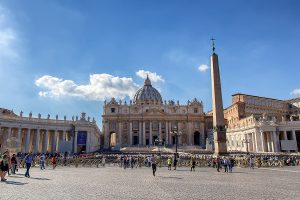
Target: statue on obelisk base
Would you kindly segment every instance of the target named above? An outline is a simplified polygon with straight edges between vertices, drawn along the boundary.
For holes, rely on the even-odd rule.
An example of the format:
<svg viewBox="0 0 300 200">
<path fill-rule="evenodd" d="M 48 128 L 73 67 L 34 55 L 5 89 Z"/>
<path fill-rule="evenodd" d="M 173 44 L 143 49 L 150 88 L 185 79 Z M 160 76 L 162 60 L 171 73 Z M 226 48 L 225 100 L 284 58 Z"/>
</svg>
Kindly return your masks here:
<svg viewBox="0 0 300 200">
<path fill-rule="evenodd" d="M 226 133 L 225 123 L 224 119 L 223 108 L 222 96 L 221 87 L 220 74 L 219 70 L 218 57 L 216 53 L 215 52 L 215 47 L 214 40 L 216 40 L 212 38 L 213 52 L 211 56 L 211 70 L 212 92 L 212 98 L 213 116 L 213 120 L 214 142 L 214 154 L 218 156 L 221 155 L 225 155 L 227 154 Z"/>
</svg>

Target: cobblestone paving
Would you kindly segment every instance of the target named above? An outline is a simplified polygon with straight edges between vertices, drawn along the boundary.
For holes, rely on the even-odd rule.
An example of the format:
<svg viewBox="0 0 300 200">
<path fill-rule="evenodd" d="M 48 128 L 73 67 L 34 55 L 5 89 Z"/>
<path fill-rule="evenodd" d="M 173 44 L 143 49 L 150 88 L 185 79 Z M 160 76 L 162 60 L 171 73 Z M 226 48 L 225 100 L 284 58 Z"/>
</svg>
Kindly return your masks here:
<svg viewBox="0 0 300 200">
<path fill-rule="evenodd" d="M 27 178 L 23 177 L 24 169 L 19 170 L 19 174 L 8 177 L 6 183 L 0 182 L 0 199 L 40 199 L 60 199 L 142 199 L 220 199 L 224 200 L 243 199 L 300 199 L 299 189 L 300 175 L 300 167 L 292 167 L 269 169 L 257 169 L 253 170 L 236 168 L 232 174 L 228 174 L 223 172 L 218 173 L 215 169 L 209 168 L 196 168 L 196 172 L 190 172 L 188 168 L 180 168 L 176 171 L 168 171 L 167 168 L 158 168 L 157 174 L 154 178 L 150 168 L 124 169 L 114 166 L 102 168 L 65 168 L 59 167 L 55 170 L 49 169 L 41 171 L 35 167 L 31 172 L 31 178 Z"/>
</svg>

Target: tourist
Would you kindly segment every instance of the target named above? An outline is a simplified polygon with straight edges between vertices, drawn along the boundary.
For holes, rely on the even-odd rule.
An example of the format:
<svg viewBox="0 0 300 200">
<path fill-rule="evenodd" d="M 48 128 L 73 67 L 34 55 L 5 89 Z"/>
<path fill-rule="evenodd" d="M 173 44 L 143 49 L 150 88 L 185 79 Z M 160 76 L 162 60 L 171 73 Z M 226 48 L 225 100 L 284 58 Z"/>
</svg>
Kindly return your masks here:
<svg viewBox="0 0 300 200">
<path fill-rule="evenodd" d="M 221 160 L 218 156 L 216 159 L 216 167 L 218 172 L 220 172 L 221 164 Z"/>
<path fill-rule="evenodd" d="M 52 157 L 51 163 L 52 161 L 53 169 L 55 169 L 57 164 L 56 161 L 56 156 L 54 154 Z"/>
<path fill-rule="evenodd" d="M 150 159 L 152 167 L 153 176 L 155 176 L 156 170 L 156 163 L 157 161 L 155 155 L 154 157 L 154 153 Z"/>
<path fill-rule="evenodd" d="M 39 161 L 40 163 L 40 168 L 41 170 L 45 169 L 45 156 L 43 153 L 40 157 Z"/>
<path fill-rule="evenodd" d="M 25 158 L 26 170 L 25 177 L 31 178 L 30 177 L 29 171 L 31 166 L 31 165 L 33 161 L 33 157 L 32 153 L 29 153 Z"/>
<path fill-rule="evenodd" d="M 224 172 L 228 172 L 228 168 L 229 160 L 225 157 L 223 157 L 223 160 Z"/>
<path fill-rule="evenodd" d="M 196 163 L 195 158 L 192 158 L 191 161 L 191 171 L 194 171 L 195 173 L 195 167 Z"/>
<path fill-rule="evenodd" d="M 5 179 L 6 174 L 9 170 L 9 166 L 8 157 L 6 154 L 4 154 L 2 160 L 0 162 L 0 171 L 1 181 L 5 181 L 8 179 Z"/>
<path fill-rule="evenodd" d="M 104 155 L 102 158 L 102 166 L 105 167 L 105 165 L 106 159 Z"/>
<path fill-rule="evenodd" d="M 249 160 L 250 168 L 250 169 L 254 169 L 254 158 L 251 156 Z"/>
<path fill-rule="evenodd" d="M 229 164 L 228 162 L 229 166 L 228 164 L 229 170 L 229 171 L 231 174 L 234 166 L 234 158 L 232 157 L 229 158 Z"/>
<path fill-rule="evenodd" d="M 173 166 L 174 166 L 174 170 L 176 170 L 178 160 L 177 159 L 177 155 L 175 155 Z"/>
<path fill-rule="evenodd" d="M 17 161 L 16 156 L 17 155 L 13 154 L 11 160 L 11 170 L 12 174 L 15 174 L 17 166 Z"/>
<path fill-rule="evenodd" d="M 171 170 L 172 160 L 170 156 L 167 160 L 168 170 Z"/>
</svg>

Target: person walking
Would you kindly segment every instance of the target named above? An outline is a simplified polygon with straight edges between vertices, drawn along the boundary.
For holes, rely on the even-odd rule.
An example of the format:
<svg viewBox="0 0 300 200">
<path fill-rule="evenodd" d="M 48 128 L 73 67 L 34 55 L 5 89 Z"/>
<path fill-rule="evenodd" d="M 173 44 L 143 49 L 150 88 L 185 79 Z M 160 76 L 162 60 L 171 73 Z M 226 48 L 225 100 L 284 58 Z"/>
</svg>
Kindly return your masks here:
<svg viewBox="0 0 300 200">
<path fill-rule="evenodd" d="M 156 170 L 157 169 L 156 164 L 157 160 L 155 156 L 154 157 L 154 153 L 150 159 L 152 167 L 153 176 L 155 176 Z"/>
<path fill-rule="evenodd" d="M 229 163 L 227 158 L 225 156 L 223 159 L 224 172 L 227 172 L 228 174 L 228 165 Z"/>
<path fill-rule="evenodd" d="M 190 165 L 191 163 L 191 171 L 194 171 L 195 173 L 195 167 L 196 163 L 195 158 L 192 158 L 191 161 Z"/>
<path fill-rule="evenodd" d="M 5 179 L 6 173 L 8 173 L 9 169 L 9 167 L 8 156 L 5 154 L 0 162 L 0 171 L 1 181 L 5 181 L 8 179 Z"/>
<path fill-rule="evenodd" d="M 17 155 L 13 154 L 11 160 L 11 170 L 12 174 L 15 174 L 17 166 L 17 161 L 16 156 Z"/>
<path fill-rule="evenodd" d="M 56 160 L 56 156 L 54 155 L 53 154 L 52 158 L 51 162 L 52 160 L 53 169 L 57 168 L 56 167 L 56 163 L 57 165 Z"/>
<path fill-rule="evenodd" d="M 30 174 L 29 173 L 31 165 L 33 161 L 33 157 L 32 153 L 29 153 L 25 158 L 26 169 L 25 176 L 26 177 L 30 178 Z"/>
<path fill-rule="evenodd" d="M 250 169 L 254 169 L 254 158 L 251 156 L 249 160 L 250 168 Z"/>
<path fill-rule="evenodd" d="M 104 155 L 102 158 L 102 167 L 105 167 L 106 159 Z"/>
<path fill-rule="evenodd" d="M 41 170 L 45 169 L 45 156 L 43 153 L 40 157 L 40 161 L 39 159 L 40 163 L 40 168 Z"/>
<path fill-rule="evenodd" d="M 221 163 L 221 160 L 218 156 L 216 159 L 216 167 L 218 172 L 220 172 L 220 171 L 221 165 L 220 167 Z"/>
<path fill-rule="evenodd" d="M 171 170 L 172 160 L 170 156 L 167 161 L 168 169 L 169 170 Z"/>
<path fill-rule="evenodd" d="M 178 163 L 177 156 L 178 155 L 174 154 L 174 161 L 173 166 L 174 164 L 174 170 L 176 170 L 177 166 L 177 161 Z"/>
</svg>

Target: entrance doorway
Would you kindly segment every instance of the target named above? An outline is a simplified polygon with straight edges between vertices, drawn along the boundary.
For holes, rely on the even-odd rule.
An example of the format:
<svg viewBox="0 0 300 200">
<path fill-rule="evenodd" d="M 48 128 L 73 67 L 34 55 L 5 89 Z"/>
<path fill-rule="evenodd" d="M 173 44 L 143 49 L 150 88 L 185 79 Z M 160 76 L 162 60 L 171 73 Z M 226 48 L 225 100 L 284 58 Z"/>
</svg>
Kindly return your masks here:
<svg viewBox="0 0 300 200">
<path fill-rule="evenodd" d="M 194 145 L 198 145 L 199 147 L 200 143 L 200 134 L 197 130 L 194 134 Z"/>
<path fill-rule="evenodd" d="M 115 132 L 111 132 L 110 135 L 109 142 L 110 140 L 110 147 L 115 147 L 116 145 L 116 133 Z"/>
<path fill-rule="evenodd" d="M 134 136 L 133 139 L 133 145 L 138 145 L 139 143 L 139 136 Z"/>
</svg>

